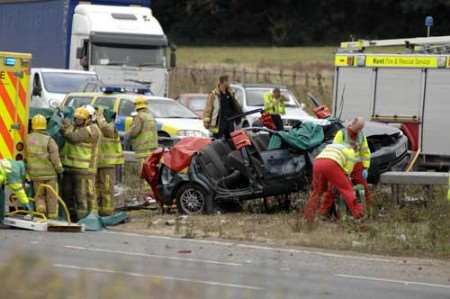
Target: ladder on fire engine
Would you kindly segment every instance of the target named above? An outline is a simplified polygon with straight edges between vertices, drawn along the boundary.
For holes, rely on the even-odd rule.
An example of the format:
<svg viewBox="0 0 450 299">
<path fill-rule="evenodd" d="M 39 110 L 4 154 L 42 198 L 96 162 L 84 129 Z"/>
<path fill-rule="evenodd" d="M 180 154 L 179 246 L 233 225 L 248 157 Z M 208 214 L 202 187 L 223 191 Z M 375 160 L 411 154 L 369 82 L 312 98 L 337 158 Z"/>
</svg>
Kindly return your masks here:
<svg viewBox="0 0 450 299">
<path fill-rule="evenodd" d="M 396 39 L 374 40 L 359 40 L 355 41 L 343 42 L 340 45 L 340 51 L 347 52 L 349 51 L 354 52 L 363 52 L 366 48 L 371 47 L 386 47 L 405 46 L 409 50 L 415 52 L 438 54 L 445 53 L 450 53 L 450 36 L 436 36 L 432 37 L 426 37 L 404 38 Z"/>
</svg>

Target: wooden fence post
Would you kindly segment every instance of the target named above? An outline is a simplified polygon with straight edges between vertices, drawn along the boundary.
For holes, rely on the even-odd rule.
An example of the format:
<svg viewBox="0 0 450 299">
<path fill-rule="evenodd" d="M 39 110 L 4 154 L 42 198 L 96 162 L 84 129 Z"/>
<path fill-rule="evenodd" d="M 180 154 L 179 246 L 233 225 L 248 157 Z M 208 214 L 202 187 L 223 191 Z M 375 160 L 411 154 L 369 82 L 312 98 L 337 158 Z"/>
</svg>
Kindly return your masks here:
<svg viewBox="0 0 450 299">
<path fill-rule="evenodd" d="M 322 80 L 323 78 L 321 74 L 321 73 L 318 72 L 316 76 L 317 80 L 318 90 L 320 95 L 323 96 L 324 92 Z"/>
<path fill-rule="evenodd" d="M 297 75 L 295 70 L 292 76 L 292 84 L 295 88 L 296 86 L 296 82 L 297 80 L 296 79 Z"/>
</svg>

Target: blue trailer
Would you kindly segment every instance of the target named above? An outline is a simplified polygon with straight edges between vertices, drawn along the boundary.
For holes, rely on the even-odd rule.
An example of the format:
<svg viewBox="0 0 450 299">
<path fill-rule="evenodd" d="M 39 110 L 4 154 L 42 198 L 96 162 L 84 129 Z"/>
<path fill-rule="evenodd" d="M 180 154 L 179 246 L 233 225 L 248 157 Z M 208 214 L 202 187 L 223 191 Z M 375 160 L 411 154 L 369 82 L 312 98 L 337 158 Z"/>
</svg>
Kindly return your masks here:
<svg viewBox="0 0 450 299">
<path fill-rule="evenodd" d="M 28 1 L 12 1 L 0 2 L 0 40 L 2 41 L 0 50 L 5 51 L 33 53 L 33 67 L 69 68 L 69 56 L 73 15 L 75 11 L 75 7 L 79 4 L 80 0 L 30 0 Z M 91 4 L 108 5 L 140 5 L 146 7 L 150 7 L 150 0 L 92 0 Z"/>
<path fill-rule="evenodd" d="M 168 89 L 167 74 L 168 68 L 167 39 L 158 21 L 153 15 L 150 8 L 151 0 L 92 0 L 88 3 L 77 0 L 8 0 L 0 2 L 0 50 L 5 51 L 33 53 L 33 68 L 60 68 L 95 71 L 105 83 L 117 83 L 137 81 L 151 83 L 153 93 L 157 95 L 166 95 Z"/>
</svg>

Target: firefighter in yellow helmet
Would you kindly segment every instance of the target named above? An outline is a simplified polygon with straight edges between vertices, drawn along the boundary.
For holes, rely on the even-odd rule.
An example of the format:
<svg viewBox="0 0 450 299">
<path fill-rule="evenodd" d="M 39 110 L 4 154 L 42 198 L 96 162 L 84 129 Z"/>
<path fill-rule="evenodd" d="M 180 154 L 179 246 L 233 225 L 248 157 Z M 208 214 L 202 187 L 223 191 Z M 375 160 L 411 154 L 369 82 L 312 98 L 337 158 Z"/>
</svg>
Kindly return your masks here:
<svg viewBox="0 0 450 299">
<path fill-rule="evenodd" d="M 104 116 L 104 110 L 100 107 L 97 112 L 96 122 L 102 134 L 102 139 L 98 159 L 98 168 L 96 185 L 97 189 L 97 200 L 98 202 L 100 215 L 105 216 L 113 215 L 114 211 L 113 192 L 116 177 L 116 168 L 119 166 L 124 164 L 124 157 L 120 137 L 118 132 L 115 127 L 114 118 L 109 123 Z"/>
<path fill-rule="evenodd" d="M 23 187 L 23 183 L 25 179 L 26 175 L 25 165 L 24 165 L 23 161 L 19 161 L 3 159 L 0 162 L 0 185 L 5 185 L 12 191 L 19 202 L 24 208 L 30 211 L 33 210 L 28 197 Z"/>
<path fill-rule="evenodd" d="M 91 212 L 98 212 L 98 209 L 96 197 L 95 182 L 97 170 L 97 159 L 101 138 L 101 132 L 99 132 L 98 127 L 92 125 L 91 116 L 88 110 L 84 107 L 80 107 L 75 110 L 74 119 L 74 124 L 72 124 L 65 118 L 62 129 L 65 139 L 65 143 L 62 153 L 62 161 L 65 171 L 63 191 L 64 199 L 68 201 L 72 214 L 81 219 Z"/>
<path fill-rule="evenodd" d="M 50 185 L 58 193 L 58 182 L 57 178 L 62 175 L 63 169 L 59 154 L 59 149 L 57 143 L 47 134 L 47 123 L 46 118 L 42 115 L 38 114 L 32 118 L 32 131 L 25 139 L 25 151 L 26 167 L 28 175 L 32 181 L 34 191 L 37 192 L 40 185 L 43 184 Z M 36 211 L 44 214 L 50 219 L 58 219 L 58 201 L 54 194 L 45 190 L 39 196 L 35 198 Z"/>
<path fill-rule="evenodd" d="M 154 117 L 148 110 L 148 100 L 142 96 L 138 96 L 135 100 L 135 107 L 137 114 L 134 116 L 131 128 L 126 132 L 126 140 L 131 140 L 132 151 L 135 151 L 135 155 L 138 160 L 140 166 L 139 173 L 140 174 L 144 161 L 158 145 L 158 140 L 156 124 Z M 143 179 L 141 179 L 139 193 L 142 194 L 150 191 L 149 187 Z"/>
</svg>

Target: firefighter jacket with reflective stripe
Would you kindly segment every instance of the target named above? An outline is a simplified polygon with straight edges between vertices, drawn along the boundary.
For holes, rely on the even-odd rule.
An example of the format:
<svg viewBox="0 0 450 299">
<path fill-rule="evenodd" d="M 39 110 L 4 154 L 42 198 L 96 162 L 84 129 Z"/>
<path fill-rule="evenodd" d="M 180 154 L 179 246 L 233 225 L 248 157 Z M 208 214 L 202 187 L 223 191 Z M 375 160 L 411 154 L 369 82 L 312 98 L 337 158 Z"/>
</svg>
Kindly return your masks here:
<svg viewBox="0 0 450 299">
<path fill-rule="evenodd" d="M 106 168 L 113 167 L 124 164 L 124 156 L 119 134 L 118 133 L 114 126 L 114 123 L 107 123 L 104 118 L 98 117 L 97 123 L 99 127 L 102 134 L 102 138 L 99 152 L 98 163 L 98 168 Z"/>
<path fill-rule="evenodd" d="M 66 141 L 63 150 L 63 157 L 62 162 L 64 166 L 84 173 L 96 174 L 97 170 L 97 157 L 101 140 L 101 134 L 100 130 L 96 124 L 92 124 L 87 127 L 80 127 L 68 132 L 68 129 L 65 129 L 64 134 Z"/>
<path fill-rule="evenodd" d="M 338 144 L 331 144 L 326 146 L 324 150 L 315 158 L 318 159 L 329 159 L 335 161 L 346 173 L 348 176 L 352 173 L 354 166 L 357 161 L 357 156 L 356 158 L 355 152 L 352 148 L 344 145 Z"/>
<path fill-rule="evenodd" d="M 29 200 L 24 190 L 22 185 L 26 175 L 25 170 L 25 166 L 23 161 L 6 160 L 0 160 L 0 184 L 2 185 L 6 184 L 14 193 L 16 197 L 23 206 L 29 204 Z"/>
<path fill-rule="evenodd" d="M 355 151 L 357 159 L 359 159 L 359 162 L 362 162 L 365 169 L 369 169 L 370 167 L 371 153 L 368 144 L 367 139 L 362 132 L 358 133 L 356 140 L 351 137 L 347 129 L 341 129 L 336 135 L 334 139 L 333 143 L 338 144 L 346 144 L 352 147 Z"/>
<path fill-rule="evenodd" d="M 27 136 L 25 140 L 25 155 L 27 172 L 32 181 L 47 180 L 57 178 L 57 174 L 62 172 L 62 165 L 60 160 L 58 147 L 55 141 L 48 135 L 43 132 L 33 132 Z"/>
<path fill-rule="evenodd" d="M 286 100 L 284 96 L 281 95 L 279 99 L 275 99 L 273 96 L 272 92 L 264 94 L 264 111 L 272 115 L 282 115 L 286 114 L 285 103 Z"/>
<path fill-rule="evenodd" d="M 157 148 L 158 144 L 158 139 L 157 132 L 156 123 L 152 115 L 145 109 L 140 109 L 135 117 L 134 117 L 132 126 L 128 134 L 131 138 L 132 147 L 135 152 L 136 157 L 139 159 L 148 157 L 153 150 Z"/>
</svg>

